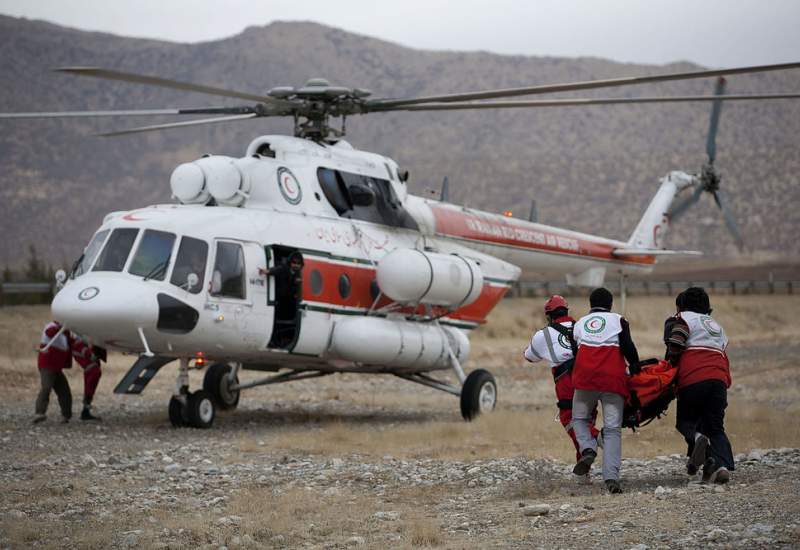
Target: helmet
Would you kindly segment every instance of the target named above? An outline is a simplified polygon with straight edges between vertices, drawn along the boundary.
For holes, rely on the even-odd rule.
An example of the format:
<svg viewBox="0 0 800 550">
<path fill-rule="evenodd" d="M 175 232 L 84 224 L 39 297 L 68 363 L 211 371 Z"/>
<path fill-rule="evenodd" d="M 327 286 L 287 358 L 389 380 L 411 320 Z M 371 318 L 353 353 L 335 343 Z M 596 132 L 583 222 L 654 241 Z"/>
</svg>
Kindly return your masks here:
<svg viewBox="0 0 800 550">
<path fill-rule="evenodd" d="M 568 303 L 562 296 L 558 295 L 552 295 L 547 301 L 544 306 L 544 311 L 546 315 L 560 308 L 568 309 Z"/>
</svg>

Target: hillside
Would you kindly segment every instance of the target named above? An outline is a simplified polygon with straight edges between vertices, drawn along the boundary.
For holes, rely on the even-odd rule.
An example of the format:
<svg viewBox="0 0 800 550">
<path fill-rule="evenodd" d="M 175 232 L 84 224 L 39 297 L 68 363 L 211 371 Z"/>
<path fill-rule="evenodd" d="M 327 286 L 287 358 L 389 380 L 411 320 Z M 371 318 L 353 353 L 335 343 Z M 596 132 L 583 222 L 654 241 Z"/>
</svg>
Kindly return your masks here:
<svg viewBox="0 0 800 550">
<path fill-rule="evenodd" d="M 41 22 L 0 16 L 0 111 L 185 107 L 231 104 L 224 99 L 52 73 L 51 68 L 67 65 L 94 65 L 256 92 L 278 85 L 297 85 L 319 75 L 337 84 L 370 88 L 376 96 L 405 96 L 616 77 L 697 68 L 686 63 L 658 67 L 618 63 L 594 58 L 569 59 L 415 50 L 312 23 L 277 23 L 248 29 L 229 39 L 191 45 L 128 38 L 73 30 Z M 708 115 L 706 106 L 682 104 L 552 109 L 525 112 L 429 113 L 376 114 L 348 120 L 348 139 L 356 146 L 389 155 L 411 171 L 411 190 L 437 189 L 444 175 L 450 176 L 452 200 L 496 211 L 516 206 L 524 216 L 531 198 L 537 198 L 541 221 L 626 239 L 661 178 L 670 169 L 698 170 L 704 159 L 704 142 Z M 138 125 L 146 119 L 108 120 L 2 121 L 0 130 L 0 265 L 18 265 L 30 242 L 51 262 L 62 263 L 77 255 L 106 212 L 169 201 L 168 179 L 173 167 L 207 152 L 240 156 L 254 135 L 291 132 L 291 121 L 256 121 L 111 139 L 88 137 L 95 132 Z M 800 167 L 797 145 L 800 132 L 800 102 L 782 101 L 725 106 L 718 141 L 718 166 L 752 250 L 799 254 L 800 244 L 793 234 L 799 225 Z M 698 248 L 718 256 L 735 252 L 710 198 L 705 197 L 669 241 L 676 247 Z M 800 91 L 800 71 L 731 78 L 729 92 Z M 596 92 L 592 95 L 710 94 L 710 80 Z"/>
</svg>

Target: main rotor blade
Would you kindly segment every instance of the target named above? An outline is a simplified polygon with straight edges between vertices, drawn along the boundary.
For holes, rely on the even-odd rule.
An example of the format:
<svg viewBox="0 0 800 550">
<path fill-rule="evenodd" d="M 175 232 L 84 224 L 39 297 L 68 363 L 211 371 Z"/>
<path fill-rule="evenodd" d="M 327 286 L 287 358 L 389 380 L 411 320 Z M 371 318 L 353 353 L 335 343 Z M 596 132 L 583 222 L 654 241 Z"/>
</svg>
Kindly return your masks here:
<svg viewBox="0 0 800 550">
<path fill-rule="evenodd" d="M 208 94 L 218 96 L 236 98 L 260 102 L 275 102 L 276 100 L 265 95 L 260 95 L 191 83 L 184 82 L 152 76 L 93 67 L 63 67 L 54 69 L 59 72 L 127 82 L 131 82 L 164 87 L 174 89 Z"/>
<path fill-rule="evenodd" d="M 786 63 L 779 64 L 723 69 L 696 71 L 658 75 L 632 77 L 587 81 L 574 83 L 543 85 L 525 87 L 489 90 L 456 94 L 450 94 L 402 99 L 374 99 L 366 102 L 367 106 L 383 106 L 387 107 L 437 102 L 445 102 L 468 101 L 527 95 L 552 93 L 642 84 L 649 83 L 692 79 L 728 75 L 791 69 L 800 68 L 800 63 Z"/>
<path fill-rule="evenodd" d="M 671 223 L 675 222 L 678 219 L 693 205 L 697 203 L 704 189 L 698 182 L 694 191 L 691 195 L 673 206 L 668 213 Z"/>
<path fill-rule="evenodd" d="M 717 132 L 722 105 L 722 97 L 724 94 L 726 80 L 722 77 L 718 77 L 715 85 L 714 94 L 717 98 L 712 104 L 712 108 L 706 146 L 709 164 L 713 165 L 715 159 L 716 149 L 715 139 Z"/>
<path fill-rule="evenodd" d="M 744 248 L 744 241 L 735 218 L 729 207 L 729 202 L 725 193 L 720 190 L 712 192 L 715 201 L 722 213 L 725 224 L 728 230 L 732 235 L 737 246 L 741 252 Z"/>
<path fill-rule="evenodd" d="M 205 114 L 214 114 L 227 115 L 256 113 L 258 109 L 248 106 L 240 107 L 218 107 L 175 109 L 126 110 L 104 111 L 80 111 L 46 112 L 4 113 L 0 113 L 0 119 L 25 119 L 48 118 L 70 118 L 93 117 L 132 116 L 190 115 Z"/>
<path fill-rule="evenodd" d="M 103 137 L 112 137 L 136 133 L 183 127 L 218 123 L 255 118 L 260 116 L 252 112 L 252 114 L 236 115 L 224 117 L 220 117 L 187 121 L 174 123 L 170 123 L 140 127 L 117 131 L 99 134 L 96 136 Z"/>
<path fill-rule="evenodd" d="M 774 94 L 756 94 L 713 96 L 683 96 L 661 97 L 617 98 L 587 98 L 565 99 L 505 101 L 469 102 L 435 103 L 416 105 L 407 105 L 387 106 L 381 105 L 367 106 L 366 112 L 411 111 L 432 111 L 480 109 L 524 108 L 547 107 L 582 106 L 626 104 L 699 102 L 720 101 L 771 100 L 800 98 L 800 93 L 778 93 Z"/>
</svg>

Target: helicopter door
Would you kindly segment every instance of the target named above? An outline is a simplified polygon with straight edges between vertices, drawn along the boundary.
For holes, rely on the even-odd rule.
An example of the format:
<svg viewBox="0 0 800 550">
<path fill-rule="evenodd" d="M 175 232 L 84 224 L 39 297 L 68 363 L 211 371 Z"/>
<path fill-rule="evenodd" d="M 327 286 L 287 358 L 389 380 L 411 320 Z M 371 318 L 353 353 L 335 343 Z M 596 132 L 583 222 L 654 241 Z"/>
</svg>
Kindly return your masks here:
<svg viewBox="0 0 800 550">
<path fill-rule="evenodd" d="M 267 305 L 267 292 L 265 279 L 259 273 L 259 268 L 264 268 L 266 260 L 263 250 L 259 244 L 222 240 L 216 240 L 215 245 L 215 253 L 209 292 L 209 303 L 215 314 L 215 321 L 214 325 L 218 344 L 231 351 L 259 351 L 264 349 L 271 320 L 271 312 Z"/>
<path fill-rule="evenodd" d="M 269 260 L 269 305 L 274 306 L 274 317 L 273 328 L 269 344 L 270 348 L 293 350 L 299 335 L 301 317 L 300 306 L 302 298 L 302 274 L 303 258 L 301 253 L 293 248 L 275 245 L 267 248 L 267 253 Z"/>
</svg>

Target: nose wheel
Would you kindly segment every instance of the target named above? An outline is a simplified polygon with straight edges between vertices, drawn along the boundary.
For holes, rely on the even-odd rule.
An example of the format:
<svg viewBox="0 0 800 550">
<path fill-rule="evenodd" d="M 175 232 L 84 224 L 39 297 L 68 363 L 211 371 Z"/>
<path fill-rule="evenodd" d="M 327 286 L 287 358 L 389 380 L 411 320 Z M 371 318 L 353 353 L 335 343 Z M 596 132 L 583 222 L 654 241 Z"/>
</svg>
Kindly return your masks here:
<svg viewBox="0 0 800 550">
<path fill-rule="evenodd" d="M 170 422 L 175 428 L 186 427 L 190 427 L 206 429 L 212 426 L 216 413 L 216 409 L 213 401 L 210 395 L 204 390 L 199 390 L 193 393 L 177 396 L 172 396 L 170 400 L 168 409 Z"/>
</svg>

